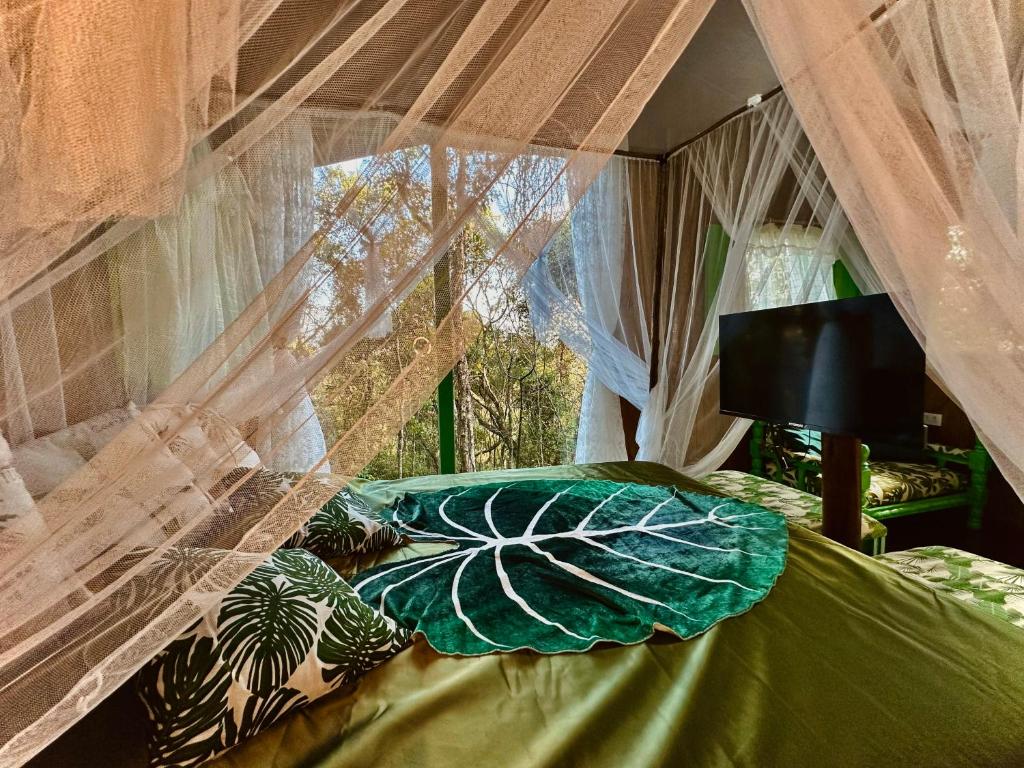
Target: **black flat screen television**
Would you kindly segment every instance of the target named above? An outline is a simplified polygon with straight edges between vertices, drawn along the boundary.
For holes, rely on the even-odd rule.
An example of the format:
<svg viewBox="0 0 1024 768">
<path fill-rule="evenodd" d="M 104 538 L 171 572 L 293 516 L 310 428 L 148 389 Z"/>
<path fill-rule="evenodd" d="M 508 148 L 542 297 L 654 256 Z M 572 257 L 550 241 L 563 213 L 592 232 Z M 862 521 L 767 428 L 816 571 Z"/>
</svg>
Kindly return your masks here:
<svg viewBox="0 0 1024 768">
<path fill-rule="evenodd" d="M 720 412 L 777 423 L 802 425 L 828 433 L 855 436 L 871 444 L 873 457 L 879 458 L 882 445 L 921 449 L 922 435 L 925 354 L 886 294 L 867 296 L 720 316 Z"/>
</svg>

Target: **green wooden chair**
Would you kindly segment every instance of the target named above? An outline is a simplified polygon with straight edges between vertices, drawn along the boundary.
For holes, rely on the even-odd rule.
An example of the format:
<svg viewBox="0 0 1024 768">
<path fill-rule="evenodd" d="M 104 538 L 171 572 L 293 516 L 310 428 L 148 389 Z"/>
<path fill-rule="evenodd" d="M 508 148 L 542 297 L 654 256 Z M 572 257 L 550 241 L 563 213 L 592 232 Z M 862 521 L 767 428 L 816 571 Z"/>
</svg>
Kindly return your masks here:
<svg viewBox="0 0 1024 768">
<path fill-rule="evenodd" d="M 862 446 L 862 484 L 864 496 L 864 513 L 880 521 L 937 510 L 964 507 L 968 508 L 968 528 L 979 529 L 987 496 L 987 478 L 993 462 L 979 441 L 972 449 L 960 449 L 934 444 L 926 446 L 927 463 L 871 461 L 869 446 Z M 750 443 L 752 474 L 771 479 L 801 490 L 821 495 L 820 434 L 812 430 L 789 428 L 755 420 Z"/>
</svg>

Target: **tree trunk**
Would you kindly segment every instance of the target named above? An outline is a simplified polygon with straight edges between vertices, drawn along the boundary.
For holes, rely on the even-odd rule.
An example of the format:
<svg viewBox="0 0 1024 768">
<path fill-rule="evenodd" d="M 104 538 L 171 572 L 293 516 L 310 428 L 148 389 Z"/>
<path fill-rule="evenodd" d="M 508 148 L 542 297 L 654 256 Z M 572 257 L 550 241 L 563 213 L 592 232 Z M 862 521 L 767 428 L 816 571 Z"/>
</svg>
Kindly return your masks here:
<svg viewBox="0 0 1024 768">
<path fill-rule="evenodd" d="M 472 394 L 468 362 L 465 351 L 456 362 L 453 371 L 454 385 L 457 463 L 458 470 L 462 472 L 476 471 Z M 451 295 L 460 302 L 465 284 L 466 248 L 466 235 L 462 232 L 451 250 Z M 462 338 L 462 321 L 461 312 L 456 312 L 452 317 L 456 338 Z"/>
<path fill-rule="evenodd" d="M 399 430 L 396 443 L 397 464 L 399 480 L 404 477 L 404 459 L 405 437 L 405 429 L 403 425 Z"/>
<path fill-rule="evenodd" d="M 456 421 L 456 439 L 459 469 L 462 473 L 476 471 L 473 413 L 473 405 L 468 362 L 465 355 L 456 362 L 454 370 Z"/>
<path fill-rule="evenodd" d="M 397 436 L 396 445 L 398 479 L 404 478 L 404 457 L 406 438 L 404 423 L 400 428 Z M 402 365 L 400 349 L 397 336 L 396 334 L 394 347 L 396 360 L 397 370 L 401 370 Z"/>
</svg>

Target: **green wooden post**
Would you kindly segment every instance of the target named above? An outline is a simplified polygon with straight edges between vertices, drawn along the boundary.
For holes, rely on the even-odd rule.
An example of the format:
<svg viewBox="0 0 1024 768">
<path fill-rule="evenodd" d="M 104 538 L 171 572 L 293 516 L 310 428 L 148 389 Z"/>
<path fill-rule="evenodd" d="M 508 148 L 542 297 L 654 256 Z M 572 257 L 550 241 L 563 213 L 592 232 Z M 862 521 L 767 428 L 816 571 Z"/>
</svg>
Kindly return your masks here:
<svg viewBox="0 0 1024 768">
<path fill-rule="evenodd" d="M 451 474 L 456 472 L 456 434 L 453 372 L 449 371 L 439 384 L 437 392 L 438 414 L 439 466 L 440 474 Z M 444 227 L 447 216 L 448 198 L 448 173 L 446 149 L 442 146 L 432 146 L 430 152 L 431 188 L 431 217 L 435 237 Z M 450 284 L 451 280 L 450 254 L 446 252 L 437 262 L 434 267 L 435 320 L 439 325 L 451 310 Z"/>
<path fill-rule="evenodd" d="M 853 298 L 863 295 L 854 281 L 847 268 L 841 258 L 834 261 L 832 267 L 832 276 L 836 299 Z"/>
<path fill-rule="evenodd" d="M 980 441 L 976 441 L 974 449 L 970 452 L 968 464 L 970 471 L 970 485 L 968 491 L 969 504 L 968 523 L 968 529 L 977 530 L 981 528 L 983 511 L 987 498 L 988 473 L 991 467 L 991 458 Z"/>
<path fill-rule="evenodd" d="M 440 383 L 437 390 L 439 441 L 439 465 L 441 474 L 451 474 L 456 472 L 456 436 L 454 386 L 454 374 L 450 371 Z"/>
</svg>

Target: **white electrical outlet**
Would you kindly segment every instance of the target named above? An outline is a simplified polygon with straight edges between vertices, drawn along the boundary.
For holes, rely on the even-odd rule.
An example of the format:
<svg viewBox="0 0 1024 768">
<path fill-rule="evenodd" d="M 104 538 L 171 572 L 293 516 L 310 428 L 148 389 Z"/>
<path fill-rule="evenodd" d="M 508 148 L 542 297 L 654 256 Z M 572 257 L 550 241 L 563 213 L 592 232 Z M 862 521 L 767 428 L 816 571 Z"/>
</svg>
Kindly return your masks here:
<svg viewBox="0 0 1024 768">
<path fill-rule="evenodd" d="M 924 424 L 929 426 L 940 427 L 942 426 L 942 414 L 928 412 L 924 412 L 923 417 Z"/>
</svg>

